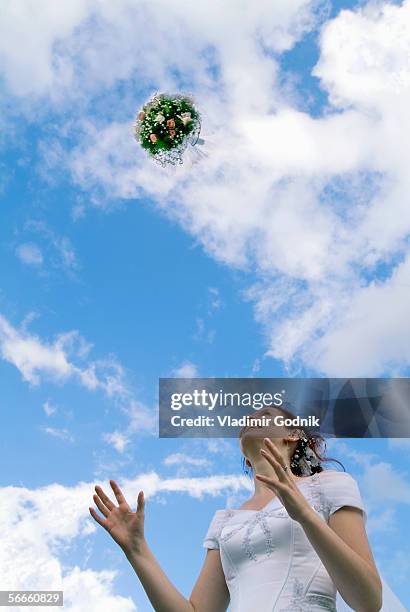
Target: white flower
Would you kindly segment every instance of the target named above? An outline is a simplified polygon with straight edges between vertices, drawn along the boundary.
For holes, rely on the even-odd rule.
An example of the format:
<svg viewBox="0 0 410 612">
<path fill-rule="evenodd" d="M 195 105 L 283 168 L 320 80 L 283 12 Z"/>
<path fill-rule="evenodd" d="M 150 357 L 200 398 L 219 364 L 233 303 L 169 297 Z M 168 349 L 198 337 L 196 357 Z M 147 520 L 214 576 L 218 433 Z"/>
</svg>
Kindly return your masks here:
<svg viewBox="0 0 410 612">
<path fill-rule="evenodd" d="M 162 123 L 164 122 L 165 118 L 160 112 L 156 117 L 156 122 L 161 124 Z"/>
<path fill-rule="evenodd" d="M 300 459 L 299 463 L 299 467 L 301 470 L 303 476 L 310 476 L 311 474 L 311 469 L 309 464 L 305 457 L 304 456 Z"/>
<path fill-rule="evenodd" d="M 309 461 L 311 466 L 316 466 L 320 465 L 320 460 L 310 447 L 305 448 L 305 456 L 308 461 Z"/>
<path fill-rule="evenodd" d="M 189 112 L 185 112 L 178 116 L 181 120 L 183 122 L 184 126 L 191 121 L 191 113 Z"/>
</svg>

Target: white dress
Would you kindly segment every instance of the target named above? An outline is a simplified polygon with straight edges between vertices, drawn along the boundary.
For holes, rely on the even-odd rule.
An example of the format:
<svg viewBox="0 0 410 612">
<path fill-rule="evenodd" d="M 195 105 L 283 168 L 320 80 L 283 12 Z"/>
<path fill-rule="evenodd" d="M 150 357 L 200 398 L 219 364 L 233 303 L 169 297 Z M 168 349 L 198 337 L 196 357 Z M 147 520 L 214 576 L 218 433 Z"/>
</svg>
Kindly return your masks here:
<svg viewBox="0 0 410 612">
<path fill-rule="evenodd" d="M 230 611 L 235 612 L 311 612 L 336 611 L 336 587 L 299 523 L 290 517 L 279 499 L 275 496 L 261 511 L 228 509 L 216 511 L 204 540 L 204 547 L 208 549 L 220 549 L 221 561 L 230 595 Z M 366 521 L 366 512 L 356 480 L 349 473 L 332 470 L 326 470 L 318 474 L 295 481 L 310 504 L 327 523 L 330 515 L 343 506 L 352 506 L 363 511 Z"/>
</svg>

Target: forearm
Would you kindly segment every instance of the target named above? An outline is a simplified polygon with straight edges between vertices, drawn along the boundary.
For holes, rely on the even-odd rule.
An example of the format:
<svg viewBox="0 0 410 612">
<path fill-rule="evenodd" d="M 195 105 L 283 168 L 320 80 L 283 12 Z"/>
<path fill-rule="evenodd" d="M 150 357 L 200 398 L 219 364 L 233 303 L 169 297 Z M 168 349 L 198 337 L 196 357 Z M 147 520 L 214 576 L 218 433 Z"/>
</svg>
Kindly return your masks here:
<svg viewBox="0 0 410 612">
<path fill-rule="evenodd" d="M 381 586 L 379 578 L 366 561 L 346 544 L 315 511 L 310 510 L 300 522 L 308 538 L 332 579 L 336 587 L 348 605 L 358 612 L 378 612 L 381 607 Z"/>
<path fill-rule="evenodd" d="M 195 612 L 193 607 L 189 601 L 179 592 L 168 578 L 162 569 L 146 543 L 145 543 L 138 553 L 132 552 L 126 552 L 126 556 L 132 566 L 138 577 L 153 607 L 156 612 Z"/>
</svg>

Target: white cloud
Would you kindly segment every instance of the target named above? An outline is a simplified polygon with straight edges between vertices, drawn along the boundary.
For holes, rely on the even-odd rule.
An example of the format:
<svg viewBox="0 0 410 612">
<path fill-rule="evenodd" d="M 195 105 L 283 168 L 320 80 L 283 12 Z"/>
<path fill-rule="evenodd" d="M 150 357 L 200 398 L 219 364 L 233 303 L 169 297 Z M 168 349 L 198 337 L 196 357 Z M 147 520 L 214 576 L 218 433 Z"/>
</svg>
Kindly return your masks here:
<svg viewBox="0 0 410 612">
<path fill-rule="evenodd" d="M 172 373 L 174 377 L 187 378 L 194 378 L 198 377 L 198 371 L 197 366 L 189 361 L 185 361 L 185 362 L 181 364 L 178 368 L 174 369 Z"/>
<path fill-rule="evenodd" d="M 88 538 L 97 531 L 89 527 L 94 524 L 87 509 L 92 503 L 94 483 L 83 482 L 69 488 L 55 483 L 36 489 L 9 486 L 0 488 L 0 530 L 3 535 L 0 550 L 0 568 L 3 589 L 49 589 L 64 590 L 65 605 L 70 612 L 110 610 L 129 612 L 136 609 L 131 600 L 116 594 L 114 584 L 115 572 L 108 570 L 95 571 L 90 568 L 71 567 L 59 557 L 74 545 L 80 545 L 80 539 Z M 206 495 L 213 496 L 240 491 L 244 485 L 243 480 L 236 476 L 216 476 L 207 478 L 163 479 L 153 471 L 120 483 L 130 504 L 134 507 L 139 490 L 144 489 L 147 500 L 159 492 L 183 493 L 195 498 L 201 498 Z"/>
<path fill-rule="evenodd" d="M 219 289 L 215 287 L 209 287 L 208 290 L 211 298 L 211 302 L 209 308 L 209 314 L 210 314 L 214 311 L 220 309 L 223 303 L 221 298 Z"/>
<path fill-rule="evenodd" d="M 386 569 L 386 573 L 392 577 L 395 584 L 407 584 L 408 582 L 410 571 L 410 563 L 407 551 L 395 551 L 384 564 Z M 401 608 L 397 607 L 391 608 L 391 610 L 401 610 Z"/>
<path fill-rule="evenodd" d="M 29 489 L 22 487 L 0 487 L 0 530 L 4 535 L 0 552 L 0 567 L 3 589 L 55 589 L 64 591 L 65 605 L 70 612 L 81 612 L 85 609 L 93 611 L 116 609 L 120 612 L 130 612 L 136 608 L 130 599 L 117 594 L 115 586 L 116 572 L 111 569 L 94 570 L 86 565 L 81 568 L 67 564 L 62 558 L 73 546 L 78 549 L 84 539 L 89 540 L 98 531 L 88 513 L 88 506 L 92 504 L 93 482 L 82 482 L 70 487 L 54 484 L 36 489 Z M 205 496 L 227 496 L 229 505 L 235 505 L 244 493 L 252 489 L 251 483 L 244 477 L 229 475 L 212 476 L 204 478 L 163 478 L 155 472 L 149 472 L 119 483 L 133 508 L 139 491 L 143 489 L 149 505 L 158 493 L 178 493 L 201 499 Z M 382 493 L 384 488 L 378 480 L 378 488 Z M 104 482 L 103 487 L 108 492 L 109 488 Z M 406 576 L 406 566 L 401 576 Z M 382 483 L 386 482 L 384 473 Z M 118 555 L 123 554 L 117 549 Z"/>
<path fill-rule="evenodd" d="M 55 254 L 52 260 L 53 265 L 57 268 L 63 269 L 67 272 L 73 273 L 79 268 L 79 264 L 76 253 L 70 239 L 66 236 L 60 236 L 44 222 L 31 220 L 26 224 L 25 228 L 29 231 L 36 233 L 44 238 Z"/>
<path fill-rule="evenodd" d="M 39 377 L 40 373 L 50 375 L 58 380 L 64 380 L 75 374 L 75 367 L 70 363 L 64 350 L 64 344 L 58 337 L 53 344 L 43 343 L 37 336 L 28 334 L 13 327 L 4 317 L 0 315 L 0 346 L 2 358 L 15 366 L 21 373 L 24 380 L 32 384 L 38 384 L 40 379 Z"/>
<path fill-rule="evenodd" d="M 71 84 L 72 67 L 67 56 L 61 53 L 61 41 L 73 34 L 74 30 L 90 13 L 90 2 L 81 0 L 63 1 L 58 7 L 50 0 L 21 0 L 16 3 L 11 0 L 7 0 L 3 5 L 3 15 L 0 40 L 0 64 L 2 73 L 8 87 L 15 95 L 22 96 L 31 95 L 38 96 L 47 92 L 53 95 L 53 88 Z"/>
<path fill-rule="evenodd" d="M 372 534 L 376 532 L 386 533 L 390 533 L 397 530 L 397 523 L 394 509 L 390 508 L 376 515 L 372 514 L 367 521 L 366 526 L 367 531 Z"/>
<path fill-rule="evenodd" d="M 76 382 L 88 390 L 102 392 L 123 412 L 128 416 L 129 421 L 126 432 L 117 432 L 115 438 L 109 438 L 117 449 L 124 445 L 129 436 L 144 433 L 152 434 L 156 429 L 158 410 L 149 408 L 135 398 L 132 390 L 127 383 L 125 370 L 122 365 L 112 357 L 85 361 L 91 349 L 91 345 L 83 339 L 77 331 L 58 334 L 53 342 L 46 341 L 26 330 L 25 326 L 16 329 L 4 316 L 0 315 L 0 357 L 17 368 L 25 381 L 32 385 L 38 385 L 46 379 L 58 383 Z M 43 407 L 47 415 L 50 416 L 50 406 L 47 402 Z M 119 437 L 123 436 L 121 443 Z"/>
<path fill-rule="evenodd" d="M 406 237 L 410 231 L 408 166 L 410 161 L 405 134 L 410 135 L 409 84 L 406 78 L 410 37 L 404 26 L 410 7 L 409 1 L 400 6 L 378 4 L 354 11 L 343 11 L 324 26 L 320 41 L 320 59 L 313 72 L 330 94 L 331 107 L 319 118 L 292 107 L 283 96 L 275 79 L 277 63 L 266 55 L 260 59 L 260 70 L 272 73 L 270 79 L 257 72 L 257 94 L 249 102 L 243 88 L 253 89 L 241 74 L 248 78 L 254 55 L 241 56 L 243 73 L 237 71 L 223 40 L 216 40 L 221 77 L 214 86 L 229 93 L 223 103 L 200 82 L 196 93 L 207 114 L 204 124 L 205 151 L 210 141 L 210 154 L 199 163 L 168 172 L 146 160 L 141 153 L 135 166 L 128 123 L 113 123 L 98 131 L 91 123 L 84 124 L 84 138 L 69 160 L 74 179 L 88 189 L 104 187 L 112 198 L 134 198 L 147 193 L 163 212 L 177 219 L 213 257 L 231 266 L 255 271 L 259 279 L 246 294 L 255 303 L 255 316 L 267 331 L 268 355 L 284 361 L 290 369 L 303 365 L 329 375 L 375 375 L 405 368 L 410 361 L 407 348 L 410 331 L 406 317 L 408 268 Z M 388 319 L 383 314 L 387 308 L 394 308 L 395 316 Z M 188 12 L 189 26 L 193 31 L 196 18 Z M 235 85 L 229 78 L 236 74 Z"/>
<path fill-rule="evenodd" d="M 236 441 L 230 439 L 218 438 L 206 440 L 206 448 L 210 453 L 215 454 L 219 454 L 233 458 L 236 454 Z"/>
<path fill-rule="evenodd" d="M 30 243 L 25 243 L 19 245 L 16 250 L 16 254 L 22 262 L 29 265 L 40 266 L 43 262 L 43 256 L 41 251 L 37 245 Z"/>
<path fill-rule="evenodd" d="M 165 466 L 177 466 L 186 465 L 196 467 L 205 467 L 211 465 L 208 459 L 198 457 L 194 457 L 181 453 L 173 453 L 165 458 L 163 462 Z"/>
<path fill-rule="evenodd" d="M 82 612 L 86 610 L 90 612 L 97 612 L 114 610 L 120 612 L 133 612 L 137 610 L 136 606 L 131 599 L 118 595 L 113 592 L 113 582 L 117 572 L 104 570 L 102 571 L 82 570 L 75 566 L 64 578 L 63 583 L 64 593 L 69 593 L 67 598 L 70 612 Z"/>
<path fill-rule="evenodd" d="M 0 490 L 1 505 L 0 514 L 1 531 L 4 535 L 0 552 L 0 564 L 2 579 L 2 588 L 14 590 L 23 589 L 63 590 L 65 607 L 72 612 L 81 612 L 85 609 L 94 611 L 113 609 L 123 612 L 130 612 L 136 609 L 131 600 L 114 593 L 114 585 L 115 571 L 97 571 L 68 566 L 60 560 L 59 556 L 76 538 L 90 535 L 86 518 L 93 487 L 91 483 L 80 483 L 76 487 L 68 488 L 56 484 L 33 490 L 15 487 L 5 487 Z"/>
<path fill-rule="evenodd" d="M 327 24 L 322 33 L 322 55 L 319 63 L 313 73 L 322 80 L 330 94 L 333 104 L 342 107 L 352 104 L 369 108 L 381 107 L 388 108 L 394 98 L 399 104 L 404 91 L 410 91 L 410 44 L 407 24 L 410 17 L 410 5 L 407 0 L 397 5 L 387 2 L 371 2 L 356 11 L 343 10 L 336 19 Z"/>
<path fill-rule="evenodd" d="M 103 439 L 107 442 L 114 447 L 117 452 L 122 453 L 126 450 L 131 440 L 123 433 L 119 431 L 114 431 L 109 433 L 104 434 Z"/>
<path fill-rule="evenodd" d="M 389 463 L 380 460 L 380 456 L 373 453 L 368 453 L 355 450 L 343 441 L 339 439 L 331 439 L 328 445 L 332 450 L 336 450 L 339 457 L 350 459 L 360 467 L 360 475 L 353 474 L 358 480 L 360 489 L 368 514 L 366 528 L 372 537 L 384 535 L 387 539 L 387 550 L 384 545 L 374 547 L 376 560 L 381 576 L 383 587 L 383 609 L 403 612 L 407 609 L 399 600 L 393 592 L 386 579 L 395 586 L 408 579 L 409 566 L 407 562 L 401 563 L 402 559 L 407 559 L 406 554 L 400 550 L 392 551 L 393 536 L 399 534 L 401 527 L 396 511 L 399 505 L 410 503 L 410 484 L 407 474 L 399 472 L 396 467 Z M 350 610 L 338 596 L 338 610 Z M 388 440 L 389 447 L 392 440 Z M 400 566 L 400 572 L 396 571 Z"/>
<path fill-rule="evenodd" d="M 185 493 L 195 498 L 200 499 L 207 495 L 214 497 L 224 494 L 231 493 L 236 493 L 244 489 L 251 490 L 252 486 L 244 476 L 230 475 L 218 475 L 194 478 L 161 478 L 155 471 L 142 475 L 135 479 L 124 479 L 124 491 L 130 492 L 135 498 L 135 492 L 143 489 L 147 497 L 155 494 L 159 492 L 170 492 Z"/>
<path fill-rule="evenodd" d="M 73 331 L 57 335 L 53 342 L 44 341 L 34 334 L 27 332 L 25 328 L 15 328 L 4 316 L 0 315 L 0 354 L 2 358 L 16 367 L 26 382 L 35 385 L 39 384 L 42 378 L 51 378 L 58 382 L 63 382 L 73 378 L 79 381 L 82 385 L 91 390 L 99 389 L 111 396 L 123 389 L 123 370 L 119 364 L 112 360 L 99 360 L 89 363 L 84 367 L 75 364 L 74 360 L 83 358 L 89 350 L 89 346 L 81 337 L 77 331 Z"/>
<path fill-rule="evenodd" d="M 410 450 L 410 439 L 408 438 L 389 438 L 388 443 L 390 448 L 399 450 L 408 451 Z"/>
<path fill-rule="evenodd" d="M 396 528 L 395 513 L 396 507 L 400 504 L 410 504 L 410 485 L 409 474 L 403 471 L 399 471 L 395 465 L 382 460 L 382 456 L 375 454 L 353 449 L 342 440 L 334 438 L 327 441 L 329 455 L 353 461 L 360 469 L 360 473 L 357 478 L 368 512 L 368 528 L 377 531 L 383 530 L 383 516 L 385 520 L 384 528 L 387 532 Z M 388 440 L 387 444 L 391 447 L 392 440 Z"/>
<path fill-rule="evenodd" d="M 68 103 L 73 96 L 89 102 L 102 85 L 106 89 L 120 81 L 130 83 L 119 114 L 105 125 L 99 117 L 83 115 L 75 124 L 78 141 L 66 158 L 60 141 L 57 145 L 59 165 L 67 164 L 75 182 L 91 192 L 90 199 L 103 206 L 105 194 L 115 200 L 149 196 L 161 212 L 174 218 L 215 260 L 255 275 L 247 296 L 254 304 L 256 318 L 266 331 L 267 355 L 282 360 L 291 373 L 303 366 L 325 374 L 366 376 L 398 372 L 410 364 L 407 306 L 408 242 L 410 232 L 409 191 L 410 83 L 408 79 L 410 39 L 407 23 L 410 11 L 410 0 L 397 5 L 375 1 L 355 10 L 344 10 L 323 25 L 320 40 L 320 58 L 313 72 L 330 99 L 322 115 L 313 117 L 296 103 L 304 95 L 281 84 L 280 53 L 289 49 L 323 17 L 324 2 L 281 2 L 238 3 L 197 2 L 191 6 L 179 0 L 170 4 L 163 1 L 60 3 L 58 17 L 50 2 L 43 1 L 42 10 L 30 14 L 33 4 L 24 3 L 17 15 L 9 2 L 1 25 L 6 31 L 0 47 L 7 85 L 12 93 Z M 204 159 L 167 171 L 150 162 L 132 139 L 131 115 L 142 100 L 134 101 L 134 84 L 173 90 L 188 82 L 203 113 Z M 8 33 L 17 24 L 28 41 L 20 47 Z M 383 311 L 394 303 L 394 316 L 388 321 Z M 47 27 L 47 34 L 38 42 L 38 28 Z M 178 65 L 179 81 L 169 66 Z M 204 336 L 201 316 L 197 337 Z M 34 56 L 30 51 L 38 43 L 40 52 Z M 38 75 L 36 80 L 27 79 L 27 74 Z M 227 38 L 227 28 L 236 34 Z"/>
<path fill-rule="evenodd" d="M 215 338 L 216 333 L 216 329 L 208 329 L 205 319 L 201 317 L 196 317 L 196 329 L 193 335 L 193 339 L 197 341 L 204 341 L 210 344 L 212 344 Z"/>
<path fill-rule="evenodd" d="M 74 438 L 70 432 L 65 428 L 46 427 L 42 429 L 45 433 L 53 437 L 55 437 L 61 440 L 69 442 L 74 442 Z"/>
<path fill-rule="evenodd" d="M 262 51 L 263 48 L 277 52 L 290 48 L 303 32 L 309 30 L 326 2 L 299 0 L 289 3 L 284 0 L 277 1 L 274 6 L 267 0 L 239 5 L 233 0 L 224 3 L 223 7 L 215 0 L 200 1 L 193 5 L 177 0 L 171 4 L 163 0 L 120 0 L 114 4 L 106 0 L 60 0 L 58 12 L 51 0 L 18 0 L 14 3 L 9 0 L 3 8 L 0 36 L 0 65 L 8 90 L 16 96 L 48 97 L 61 103 L 64 99 L 81 96 L 85 92 L 112 85 L 117 79 L 130 79 L 137 68 L 143 82 L 153 79 L 165 86 L 173 84 L 173 79 L 168 67 L 173 61 L 181 71 L 199 79 L 206 84 L 212 84 L 206 70 L 211 67 L 214 53 L 223 66 L 223 77 L 229 87 L 227 94 L 233 98 L 267 106 L 270 102 L 264 83 L 273 79 L 272 64 Z M 247 75 L 247 86 L 241 75 L 244 64 L 253 68 Z M 226 31 L 235 32 L 235 36 L 226 37 Z"/>
<path fill-rule="evenodd" d="M 410 504 L 410 484 L 404 475 L 400 474 L 390 463 L 380 462 L 368 466 L 362 478 L 363 487 L 367 495 L 371 501 L 383 501 Z"/>
<path fill-rule="evenodd" d="M 57 409 L 56 407 L 52 405 L 49 401 L 45 401 L 43 405 L 43 409 L 45 413 L 47 416 L 51 416 L 56 413 Z"/>
<path fill-rule="evenodd" d="M 127 430 L 129 434 L 136 434 L 145 432 L 153 434 L 152 433 L 157 432 L 158 426 L 158 405 L 153 408 L 147 406 L 141 402 L 130 397 L 127 402 L 125 401 L 127 397 L 125 394 L 123 402 L 126 406 L 126 412 L 129 418 L 129 424 Z"/>
<path fill-rule="evenodd" d="M 344 302 L 344 308 L 334 315 L 333 321 L 327 324 L 327 332 L 322 338 L 318 338 L 313 347 L 305 346 L 304 351 L 306 358 L 315 369 L 326 372 L 330 376 L 348 376 L 352 373 L 363 372 L 370 374 L 378 374 L 387 369 L 392 375 L 400 373 L 405 365 L 410 363 L 410 327 L 407 323 L 409 306 L 410 256 L 407 256 L 404 262 L 398 265 L 386 281 L 373 281 L 366 287 L 358 289 L 351 294 L 348 302 Z"/>
</svg>

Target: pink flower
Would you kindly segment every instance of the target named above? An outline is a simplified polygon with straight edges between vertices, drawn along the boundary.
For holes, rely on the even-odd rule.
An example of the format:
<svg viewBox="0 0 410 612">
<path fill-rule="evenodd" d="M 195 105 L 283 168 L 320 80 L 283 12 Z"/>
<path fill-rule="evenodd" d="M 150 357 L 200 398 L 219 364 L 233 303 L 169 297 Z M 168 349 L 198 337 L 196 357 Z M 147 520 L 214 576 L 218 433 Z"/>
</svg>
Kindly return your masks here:
<svg viewBox="0 0 410 612">
<path fill-rule="evenodd" d="M 154 143 L 158 142 L 157 141 L 157 136 L 153 133 L 151 133 L 149 137 L 151 142 Z"/>
<path fill-rule="evenodd" d="M 176 131 L 174 130 L 170 130 L 169 134 L 171 138 L 174 138 L 176 134 Z"/>
<path fill-rule="evenodd" d="M 146 115 L 144 111 L 140 111 L 138 114 L 138 119 L 142 121 L 143 120 L 144 120 Z"/>
<path fill-rule="evenodd" d="M 170 128 L 174 128 L 175 126 L 175 120 L 173 119 L 168 119 L 167 122 L 167 127 Z"/>
</svg>

